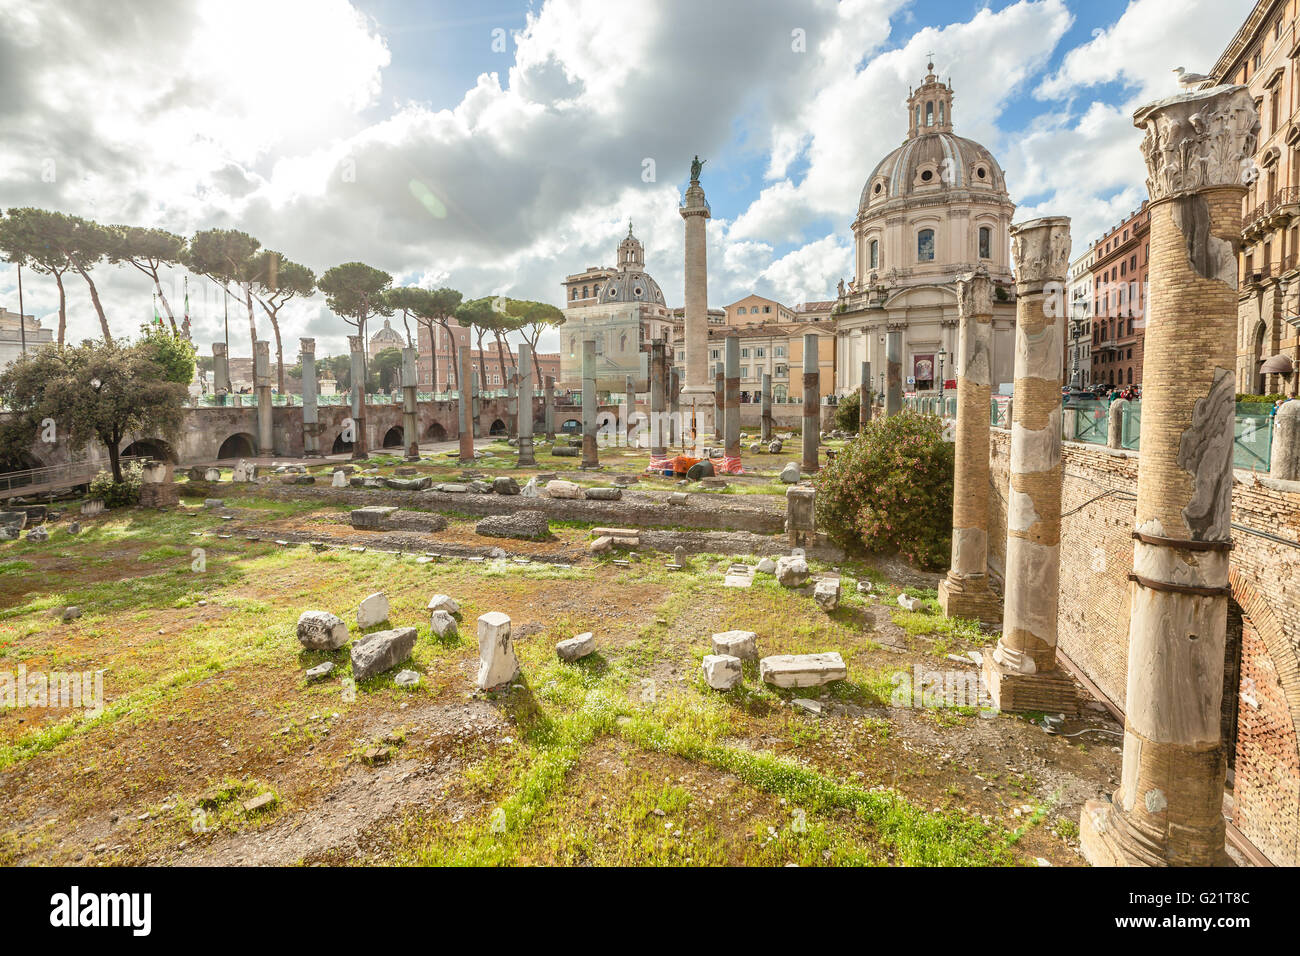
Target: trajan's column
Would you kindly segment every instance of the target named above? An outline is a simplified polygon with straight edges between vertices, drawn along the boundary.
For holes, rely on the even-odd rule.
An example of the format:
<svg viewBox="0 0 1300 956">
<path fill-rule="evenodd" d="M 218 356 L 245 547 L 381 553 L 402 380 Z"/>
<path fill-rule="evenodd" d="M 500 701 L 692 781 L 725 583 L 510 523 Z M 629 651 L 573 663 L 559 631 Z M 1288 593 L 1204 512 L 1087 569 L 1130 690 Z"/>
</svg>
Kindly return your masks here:
<svg viewBox="0 0 1300 956">
<path fill-rule="evenodd" d="M 714 386 L 709 380 L 708 348 L 706 222 L 712 215 L 698 178 L 704 163 L 696 156 L 692 162 L 690 183 L 679 211 L 685 223 L 685 296 L 684 333 L 686 349 L 685 384 L 680 395 L 685 416 L 694 418 L 694 434 L 689 441 L 696 446 L 714 431 Z"/>
<path fill-rule="evenodd" d="M 1221 721 L 1229 583 L 1239 248 L 1241 203 L 1261 127 L 1251 94 L 1246 86 L 1219 86 L 1161 100 L 1136 111 L 1134 124 L 1147 131 L 1141 147 L 1147 164 L 1150 201 L 1150 289 L 1143 376 L 1143 404 L 1131 582 L 1123 760 L 1120 784 L 1111 802 L 1088 801 L 1080 819 L 1080 840 L 1085 857 L 1095 865 L 1225 865 L 1222 805 L 1226 770 Z"/>
</svg>

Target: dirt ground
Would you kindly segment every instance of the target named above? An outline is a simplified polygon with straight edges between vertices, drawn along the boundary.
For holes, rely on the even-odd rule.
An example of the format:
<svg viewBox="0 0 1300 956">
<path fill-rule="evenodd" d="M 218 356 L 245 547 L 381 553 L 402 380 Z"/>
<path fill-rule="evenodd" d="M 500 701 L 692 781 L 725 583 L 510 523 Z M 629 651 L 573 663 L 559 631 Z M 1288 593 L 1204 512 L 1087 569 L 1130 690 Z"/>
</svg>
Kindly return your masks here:
<svg viewBox="0 0 1300 956">
<path fill-rule="evenodd" d="M 351 529 L 344 509 L 317 501 L 288 504 L 224 486 L 229 510 L 206 509 L 193 497 L 169 512 L 108 511 L 73 538 L 56 519 L 49 544 L 0 543 L 0 672 L 104 671 L 102 713 L 47 707 L 0 708 L 0 862 L 11 864 L 256 864 L 431 863 L 778 865 L 929 864 L 1078 865 L 1077 818 L 1084 800 L 1112 791 L 1119 773 L 1118 726 L 1094 706 L 1052 736 L 1029 717 L 982 713 L 974 705 L 910 706 L 897 692 L 923 672 L 974 676 L 976 665 L 953 660 L 989 648 L 996 635 L 934 613 L 935 578 L 889 560 L 812 564 L 815 572 L 841 574 L 845 597 L 831 614 L 762 573 L 748 590 L 722 586 L 727 565 L 756 558 L 728 553 L 693 555 L 685 570 L 669 571 L 664 553 L 589 555 L 590 528 L 563 525 L 541 543 L 478 537 L 469 518 L 452 514 L 443 532 L 376 532 Z M 408 666 L 422 678 L 414 690 L 397 687 L 390 672 L 351 687 L 349 651 L 304 651 L 294 636 L 298 614 L 314 607 L 339 614 L 357 638 L 356 605 L 381 589 L 390 597 L 390 626 L 415 625 L 420 636 Z M 760 655 L 838 650 L 848 665 L 849 679 L 795 692 L 766 687 L 748 662 L 742 688 L 719 694 L 699 677 L 711 633 L 736 628 L 756 631 Z M 494 692 L 477 691 L 476 617 L 491 609 L 509 614 L 523 670 L 513 685 Z M 430 630 L 425 604 L 434 592 L 460 601 L 460 634 L 438 639 Z M 556 660 L 555 641 L 585 631 L 595 633 L 598 652 L 573 665 Z M 419 557 L 456 549 L 504 549 L 505 558 Z M 894 599 L 903 587 L 927 602 L 920 614 L 902 613 Z M 305 669 L 332 660 L 333 674 L 309 684 Z M 64 623 L 55 613 L 72 604 L 82 615 Z"/>
</svg>

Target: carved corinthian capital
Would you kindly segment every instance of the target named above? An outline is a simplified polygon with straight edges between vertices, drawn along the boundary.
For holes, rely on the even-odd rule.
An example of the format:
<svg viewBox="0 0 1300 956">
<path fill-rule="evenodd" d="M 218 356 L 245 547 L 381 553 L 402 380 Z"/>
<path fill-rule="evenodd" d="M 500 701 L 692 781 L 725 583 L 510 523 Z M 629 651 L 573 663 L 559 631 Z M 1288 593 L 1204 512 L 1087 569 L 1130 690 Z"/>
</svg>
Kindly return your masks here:
<svg viewBox="0 0 1300 956">
<path fill-rule="evenodd" d="M 1063 282 L 1068 272 L 1071 243 L 1069 218 L 1056 216 L 1042 218 L 1011 226 L 1013 264 L 1018 285 Z"/>
<path fill-rule="evenodd" d="M 315 338 L 300 338 L 300 352 L 303 354 L 310 354 L 314 356 L 315 352 Z"/>
<path fill-rule="evenodd" d="M 356 353 L 364 351 L 364 343 L 361 335 L 348 335 L 348 337 L 350 352 Z"/>
<path fill-rule="evenodd" d="M 992 314 L 992 283 L 986 268 L 982 266 L 975 271 L 956 276 L 959 315 L 963 317 L 972 316 L 987 316 Z"/>
<path fill-rule="evenodd" d="M 1253 160 L 1261 124 L 1248 87 L 1237 85 L 1223 85 L 1160 100 L 1140 108 L 1134 115 L 1134 125 L 1147 131 L 1141 146 L 1148 170 L 1147 186 L 1152 201 L 1217 187 L 1245 186 L 1258 174 Z"/>
</svg>

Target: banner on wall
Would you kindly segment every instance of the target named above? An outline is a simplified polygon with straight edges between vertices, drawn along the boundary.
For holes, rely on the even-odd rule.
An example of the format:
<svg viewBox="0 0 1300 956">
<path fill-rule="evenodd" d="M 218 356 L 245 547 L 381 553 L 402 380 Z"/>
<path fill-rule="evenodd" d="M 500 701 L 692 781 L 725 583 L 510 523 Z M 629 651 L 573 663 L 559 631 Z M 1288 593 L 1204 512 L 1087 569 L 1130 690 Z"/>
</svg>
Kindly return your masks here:
<svg viewBox="0 0 1300 956">
<path fill-rule="evenodd" d="M 933 387 L 935 378 L 935 361 L 934 354 L 913 355 L 913 377 L 918 389 L 923 391 Z"/>
</svg>

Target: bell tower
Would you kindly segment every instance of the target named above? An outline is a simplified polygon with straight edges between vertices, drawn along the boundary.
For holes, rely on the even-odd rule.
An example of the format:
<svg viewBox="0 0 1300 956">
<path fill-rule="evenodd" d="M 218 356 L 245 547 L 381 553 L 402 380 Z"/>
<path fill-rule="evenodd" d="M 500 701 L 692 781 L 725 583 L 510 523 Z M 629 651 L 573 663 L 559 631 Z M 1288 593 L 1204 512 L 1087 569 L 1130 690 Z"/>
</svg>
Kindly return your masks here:
<svg viewBox="0 0 1300 956">
<path fill-rule="evenodd" d="M 618 249 L 618 268 L 623 271 L 644 271 L 644 251 L 643 244 L 633 234 L 631 221 L 629 221 L 629 230 L 626 238 L 620 242 Z"/>
</svg>

